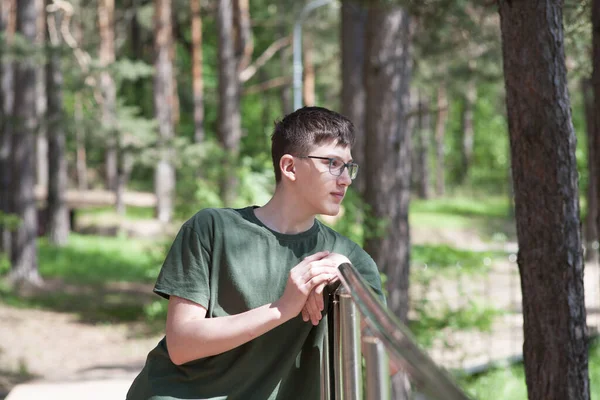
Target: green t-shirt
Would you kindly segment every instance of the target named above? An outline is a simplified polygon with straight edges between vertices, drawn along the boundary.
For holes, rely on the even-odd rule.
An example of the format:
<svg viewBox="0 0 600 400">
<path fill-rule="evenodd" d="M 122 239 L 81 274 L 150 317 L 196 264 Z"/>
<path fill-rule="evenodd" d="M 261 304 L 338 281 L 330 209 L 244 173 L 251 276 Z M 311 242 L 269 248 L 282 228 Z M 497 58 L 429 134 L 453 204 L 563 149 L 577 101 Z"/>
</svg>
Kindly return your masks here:
<svg viewBox="0 0 600 400">
<path fill-rule="evenodd" d="M 297 234 L 282 234 L 271 230 L 259 221 L 253 212 L 254 206 L 241 209 L 206 209 L 199 212 L 184 224 L 175 239 L 163 265 L 154 289 L 156 293 L 166 298 L 172 295 L 188 299 L 205 307 L 209 318 L 238 314 L 278 300 L 283 294 L 290 270 L 308 255 L 327 250 L 346 255 L 378 295 L 383 298 L 379 273 L 373 259 L 356 244 L 318 221 L 307 231 Z M 251 400 L 300 399 L 305 400 L 320 399 L 320 370 L 324 323 L 314 326 L 300 315 L 245 344 L 224 353 L 196 360 L 177 366 L 170 361 L 164 337 L 149 354 L 145 366 L 133 383 L 127 396 L 127 400 L 206 399 Z"/>
</svg>

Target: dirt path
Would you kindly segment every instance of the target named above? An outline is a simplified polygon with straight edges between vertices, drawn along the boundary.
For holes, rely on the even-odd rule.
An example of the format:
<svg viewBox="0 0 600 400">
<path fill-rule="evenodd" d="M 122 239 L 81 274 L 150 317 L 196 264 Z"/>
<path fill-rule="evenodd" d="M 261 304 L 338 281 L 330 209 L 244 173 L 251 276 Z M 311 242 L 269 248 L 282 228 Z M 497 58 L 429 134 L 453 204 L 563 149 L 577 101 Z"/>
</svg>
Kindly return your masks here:
<svg viewBox="0 0 600 400">
<path fill-rule="evenodd" d="M 113 377 L 133 376 L 139 371 L 149 350 L 154 347 L 161 336 L 139 336 L 143 328 L 139 323 L 123 324 L 97 325 L 81 322 L 75 314 L 29 309 L 19 309 L 0 304 L 0 362 L 0 398 L 7 394 L 8 390 L 16 384 L 30 379 L 61 380 L 103 379 Z"/>
</svg>

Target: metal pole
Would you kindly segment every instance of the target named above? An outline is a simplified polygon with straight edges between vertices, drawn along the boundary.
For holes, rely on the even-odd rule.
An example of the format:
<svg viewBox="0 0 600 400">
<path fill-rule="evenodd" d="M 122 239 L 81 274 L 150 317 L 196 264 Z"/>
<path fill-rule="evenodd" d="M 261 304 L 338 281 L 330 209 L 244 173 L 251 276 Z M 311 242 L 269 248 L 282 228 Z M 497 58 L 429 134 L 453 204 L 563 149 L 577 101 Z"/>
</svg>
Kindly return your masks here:
<svg viewBox="0 0 600 400">
<path fill-rule="evenodd" d="M 331 366 L 329 356 L 329 335 L 328 318 L 325 318 L 325 330 L 322 347 L 322 354 L 321 377 L 321 400 L 331 400 L 331 393 L 330 370 Z"/>
<path fill-rule="evenodd" d="M 357 308 L 351 296 L 345 287 L 341 286 L 338 290 L 339 300 L 340 328 L 341 367 L 342 381 L 341 391 L 343 400 L 358 400 L 362 399 L 361 349 L 360 348 L 360 316 Z"/>
<path fill-rule="evenodd" d="M 334 359 L 332 364 L 334 371 L 334 388 L 335 400 L 342 400 L 342 386 L 343 388 L 341 365 L 342 344 L 341 342 L 340 309 L 339 296 L 336 290 L 333 297 L 333 329 L 334 335 L 333 342 L 334 350 L 333 355 Z"/>
<path fill-rule="evenodd" d="M 293 84 L 294 94 L 293 98 L 294 102 L 294 110 L 301 108 L 303 103 L 302 98 L 302 76 L 303 72 L 302 59 L 302 24 L 310 12 L 317 8 L 318 8 L 332 2 L 334 0 L 313 0 L 304 7 L 295 22 L 293 34 Z"/>
<path fill-rule="evenodd" d="M 377 338 L 369 333 L 363 337 L 363 347 L 365 360 L 366 380 L 366 400 L 391 400 L 391 382 L 389 376 L 388 358 L 383 343 Z"/>
</svg>

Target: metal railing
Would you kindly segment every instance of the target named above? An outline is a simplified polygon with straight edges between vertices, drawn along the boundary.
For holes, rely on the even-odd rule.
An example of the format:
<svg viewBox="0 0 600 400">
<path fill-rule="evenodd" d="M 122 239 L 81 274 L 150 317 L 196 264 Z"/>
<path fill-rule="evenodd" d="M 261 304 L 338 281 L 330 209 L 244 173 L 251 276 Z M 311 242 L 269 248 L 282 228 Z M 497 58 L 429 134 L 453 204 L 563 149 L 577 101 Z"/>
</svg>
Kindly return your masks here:
<svg viewBox="0 0 600 400">
<path fill-rule="evenodd" d="M 389 400 L 391 396 L 391 388 L 388 364 L 388 357 L 403 371 L 407 373 L 413 386 L 417 388 L 421 398 L 447 400 L 469 400 L 467 396 L 444 370 L 440 369 L 418 345 L 405 325 L 394 316 L 381 302 L 357 271 L 350 263 L 340 265 L 341 284 L 334 291 L 332 312 L 328 313 L 326 334 L 324 339 L 321 378 L 321 400 L 356 400 L 363 399 L 363 377 L 361 352 L 365 359 L 365 400 Z M 361 316 L 365 323 L 365 329 L 361 332 Z"/>
</svg>

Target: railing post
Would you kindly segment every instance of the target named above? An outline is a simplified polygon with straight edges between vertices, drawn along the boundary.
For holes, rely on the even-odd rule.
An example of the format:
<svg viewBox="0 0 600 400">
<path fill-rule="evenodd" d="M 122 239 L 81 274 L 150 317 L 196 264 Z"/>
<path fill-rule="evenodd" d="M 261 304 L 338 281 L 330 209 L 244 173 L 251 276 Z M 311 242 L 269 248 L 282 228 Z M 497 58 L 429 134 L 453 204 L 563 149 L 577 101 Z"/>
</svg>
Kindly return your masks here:
<svg viewBox="0 0 600 400">
<path fill-rule="evenodd" d="M 331 387 L 330 370 L 331 366 L 329 354 L 330 348 L 329 343 L 330 339 L 329 332 L 329 323 L 328 325 L 329 318 L 325 318 L 323 322 L 325 325 L 324 331 L 325 331 L 323 340 L 322 349 L 321 379 L 321 400 L 331 400 Z"/>
<path fill-rule="evenodd" d="M 379 339 L 367 332 L 363 339 L 363 347 L 365 360 L 366 380 L 366 400 L 391 400 L 391 384 L 389 372 L 389 367 L 387 354 L 384 345 Z"/>
<path fill-rule="evenodd" d="M 335 333 L 336 353 L 335 351 L 336 383 L 335 388 L 336 400 L 358 400 L 362 399 L 362 386 L 360 336 L 360 316 L 356 306 L 347 290 L 344 286 L 340 286 L 336 293 L 337 301 L 334 301 L 334 315 L 336 323 L 334 329 Z"/>
</svg>

